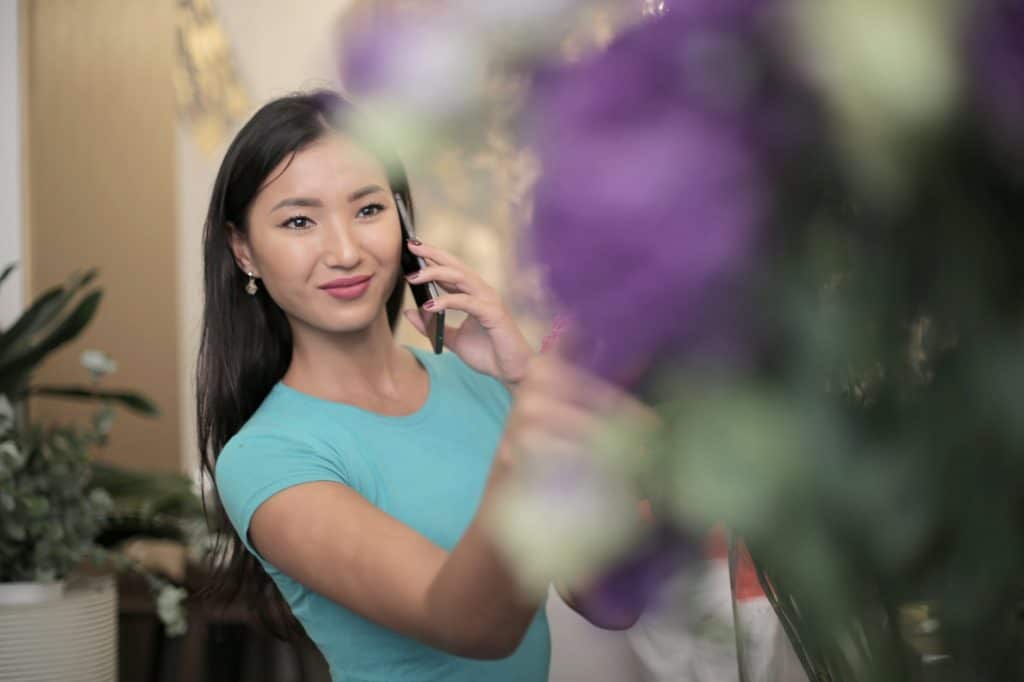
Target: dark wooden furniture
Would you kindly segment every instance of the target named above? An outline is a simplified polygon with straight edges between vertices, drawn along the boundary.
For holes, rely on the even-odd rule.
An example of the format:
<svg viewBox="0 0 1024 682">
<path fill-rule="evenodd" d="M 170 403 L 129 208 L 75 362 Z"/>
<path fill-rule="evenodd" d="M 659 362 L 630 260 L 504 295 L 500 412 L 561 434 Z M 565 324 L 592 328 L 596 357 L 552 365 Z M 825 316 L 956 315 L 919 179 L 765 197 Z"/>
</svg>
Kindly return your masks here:
<svg viewBox="0 0 1024 682">
<path fill-rule="evenodd" d="M 240 604 L 190 600 L 187 610 L 189 631 L 182 637 L 167 637 L 157 616 L 155 600 L 143 578 L 129 573 L 118 576 L 119 604 L 119 679 L 123 682 L 309 682 L 330 682 L 328 668 L 320 653 L 308 638 L 294 644 L 281 641 L 268 634 L 258 621 L 256 615 Z M 188 565 L 185 583 L 191 594 L 206 583 L 207 576 L 200 566 Z"/>
</svg>

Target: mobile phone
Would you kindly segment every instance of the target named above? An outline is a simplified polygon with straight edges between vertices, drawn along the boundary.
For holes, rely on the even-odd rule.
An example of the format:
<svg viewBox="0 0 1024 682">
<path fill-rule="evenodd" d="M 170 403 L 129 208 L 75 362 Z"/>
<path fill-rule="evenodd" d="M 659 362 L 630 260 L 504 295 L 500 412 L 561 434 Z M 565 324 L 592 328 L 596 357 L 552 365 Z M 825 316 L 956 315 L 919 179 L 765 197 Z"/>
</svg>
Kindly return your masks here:
<svg viewBox="0 0 1024 682">
<path fill-rule="evenodd" d="M 393 195 L 397 209 L 402 232 L 401 263 L 403 272 L 406 276 L 428 266 L 425 259 L 412 253 L 408 247 L 407 240 L 416 238 L 415 229 L 410 215 L 402 196 L 396 191 Z M 428 336 L 435 354 L 441 354 L 443 349 L 443 341 L 445 325 L 444 310 L 433 313 L 428 312 L 427 327 Z M 429 300 L 439 298 L 440 293 L 436 283 L 432 282 L 417 284 L 409 283 L 417 306 L 421 311 L 423 305 Z"/>
</svg>

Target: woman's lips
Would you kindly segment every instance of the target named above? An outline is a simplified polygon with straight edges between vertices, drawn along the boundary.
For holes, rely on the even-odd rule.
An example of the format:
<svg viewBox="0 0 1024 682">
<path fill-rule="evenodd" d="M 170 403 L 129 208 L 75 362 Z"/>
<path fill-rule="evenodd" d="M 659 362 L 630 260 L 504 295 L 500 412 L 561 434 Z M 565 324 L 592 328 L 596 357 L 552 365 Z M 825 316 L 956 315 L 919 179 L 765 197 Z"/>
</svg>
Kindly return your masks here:
<svg viewBox="0 0 1024 682">
<path fill-rule="evenodd" d="M 337 299 L 349 300 L 357 298 L 363 295 L 369 287 L 371 276 L 358 278 L 351 278 L 347 280 L 337 280 L 321 287 L 327 294 Z"/>
</svg>

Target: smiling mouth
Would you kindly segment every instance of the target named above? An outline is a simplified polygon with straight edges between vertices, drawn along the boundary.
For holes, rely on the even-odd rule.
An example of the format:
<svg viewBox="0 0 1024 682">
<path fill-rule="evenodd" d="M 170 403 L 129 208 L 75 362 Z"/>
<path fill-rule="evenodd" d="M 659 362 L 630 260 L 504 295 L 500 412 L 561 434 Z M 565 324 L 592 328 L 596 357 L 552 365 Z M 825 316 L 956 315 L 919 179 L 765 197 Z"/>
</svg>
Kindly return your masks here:
<svg viewBox="0 0 1024 682">
<path fill-rule="evenodd" d="M 348 300 L 357 298 L 363 295 L 369 287 L 371 276 L 363 276 L 334 281 L 320 287 L 329 295 L 337 299 L 343 299 Z"/>
<path fill-rule="evenodd" d="M 321 289 L 330 289 L 354 287 L 362 284 L 371 279 L 372 275 L 365 275 L 361 276 L 357 276 L 337 279 L 320 286 Z"/>
</svg>

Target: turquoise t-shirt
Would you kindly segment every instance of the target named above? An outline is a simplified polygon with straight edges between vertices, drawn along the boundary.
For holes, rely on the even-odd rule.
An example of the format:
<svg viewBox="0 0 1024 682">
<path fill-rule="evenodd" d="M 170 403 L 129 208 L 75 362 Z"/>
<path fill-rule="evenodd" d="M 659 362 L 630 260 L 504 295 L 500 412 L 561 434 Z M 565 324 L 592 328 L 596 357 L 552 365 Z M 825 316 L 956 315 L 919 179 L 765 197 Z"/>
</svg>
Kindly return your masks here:
<svg viewBox="0 0 1024 682">
<path fill-rule="evenodd" d="M 475 516 L 512 398 L 501 382 L 473 370 L 450 351 L 439 355 L 409 347 L 429 372 L 429 397 L 417 413 L 399 417 L 383 416 L 349 405 L 316 398 L 278 382 L 245 426 L 226 444 L 217 461 L 215 474 L 219 496 L 236 530 L 273 579 L 295 615 L 326 658 L 334 680 L 366 682 L 415 680 L 540 682 L 547 680 L 550 657 L 550 637 L 544 609 L 540 608 L 518 649 L 507 659 L 482 661 L 455 656 L 377 625 L 295 581 L 262 558 L 249 543 L 248 530 L 253 513 L 268 498 L 289 486 L 312 481 L 336 481 L 350 486 L 383 511 L 410 526 L 447 551 L 452 550 Z"/>
</svg>

